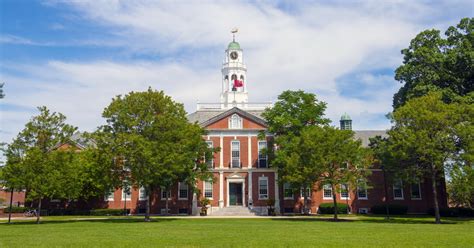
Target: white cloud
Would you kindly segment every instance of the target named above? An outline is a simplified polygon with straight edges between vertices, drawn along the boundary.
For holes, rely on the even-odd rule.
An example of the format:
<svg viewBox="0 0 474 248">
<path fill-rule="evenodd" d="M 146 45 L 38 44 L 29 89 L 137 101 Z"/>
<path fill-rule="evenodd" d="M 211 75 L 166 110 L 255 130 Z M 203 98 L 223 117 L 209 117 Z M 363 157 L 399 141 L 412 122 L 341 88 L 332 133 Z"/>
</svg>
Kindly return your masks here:
<svg viewBox="0 0 474 248">
<path fill-rule="evenodd" d="M 3 101 L 8 104 L 29 107 L 44 105 L 67 115 L 72 124 L 79 126 L 83 130 L 91 130 L 102 122 L 100 115 L 113 96 L 135 90 L 144 90 L 149 86 L 163 90 L 177 101 L 184 102 L 188 111 L 193 111 L 196 100 L 207 101 L 217 101 L 220 93 L 220 65 L 225 47 L 230 40 L 230 28 L 237 26 L 241 30 L 237 38 L 244 50 L 248 71 L 248 85 L 252 102 L 274 100 L 281 91 L 288 89 L 302 89 L 314 92 L 328 103 L 328 116 L 337 122 L 340 115 L 346 111 L 354 118 L 354 128 L 367 129 L 388 128 L 389 122 L 373 121 L 390 111 L 392 97 L 397 87 L 394 81 L 383 76 L 370 75 L 370 70 L 392 68 L 401 63 L 400 49 L 406 47 L 412 37 L 423 29 L 440 26 L 444 28 L 456 18 L 443 16 L 444 12 L 462 9 L 469 2 L 457 2 L 456 7 L 444 2 L 436 4 L 402 1 L 385 2 L 373 1 L 328 5 L 317 3 L 303 3 L 291 6 L 291 10 L 287 11 L 272 3 L 260 2 L 255 5 L 244 2 L 237 3 L 227 1 L 219 2 L 183 3 L 144 1 L 84 1 L 65 2 L 87 22 L 102 26 L 109 39 L 97 40 L 92 36 L 76 44 L 119 47 L 126 53 L 159 57 L 157 61 L 128 59 L 121 62 L 113 58 L 82 61 L 46 60 L 45 64 L 7 65 L 22 73 L 18 74 L 3 72 L 0 79 L 15 88 L 14 96 L 8 95 Z M 337 87 L 336 78 L 361 69 L 367 73 L 353 79 L 366 85 L 361 91 L 379 86 L 374 97 L 363 99 L 342 96 Z M 5 120 L 2 125 L 9 134 L 0 133 L 2 142 L 20 129 L 31 113 L 5 110 L 3 114 Z M 12 36 L 3 38 L 2 42 L 12 42 L 35 43 Z M 47 3 L 62 8 L 61 3 Z"/>
</svg>

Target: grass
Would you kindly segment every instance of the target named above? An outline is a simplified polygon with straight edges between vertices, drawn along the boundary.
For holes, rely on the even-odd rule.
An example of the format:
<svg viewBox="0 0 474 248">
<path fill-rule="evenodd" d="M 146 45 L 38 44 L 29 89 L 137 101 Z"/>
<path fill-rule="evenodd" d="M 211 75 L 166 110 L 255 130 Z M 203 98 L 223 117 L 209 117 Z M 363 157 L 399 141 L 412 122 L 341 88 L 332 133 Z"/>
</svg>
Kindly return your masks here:
<svg viewBox="0 0 474 248">
<path fill-rule="evenodd" d="M 388 222 L 382 217 L 368 217 L 364 216 L 348 217 L 346 221 L 336 222 L 328 221 L 329 216 L 318 217 L 283 219 L 260 218 L 256 219 L 228 219 L 155 217 L 151 223 L 144 223 L 142 217 L 114 218 L 98 218 L 86 219 L 82 217 L 45 217 L 39 226 L 30 221 L 18 221 L 14 224 L 9 225 L 4 222 L 0 224 L 0 247 L 317 247 L 457 247 L 474 247 L 474 219 L 444 219 L 445 224 L 435 225 L 432 217 L 397 217 Z"/>
</svg>

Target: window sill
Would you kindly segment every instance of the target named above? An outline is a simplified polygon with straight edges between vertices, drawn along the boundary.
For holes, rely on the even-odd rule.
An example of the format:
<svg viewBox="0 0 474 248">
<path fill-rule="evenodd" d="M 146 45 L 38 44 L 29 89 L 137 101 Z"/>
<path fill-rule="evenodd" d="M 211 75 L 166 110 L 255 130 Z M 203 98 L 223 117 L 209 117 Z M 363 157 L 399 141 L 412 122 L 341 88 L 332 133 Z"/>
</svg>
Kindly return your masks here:
<svg viewBox="0 0 474 248">
<path fill-rule="evenodd" d="M 289 198 L 291 197 L 284 197 L 284 200 L 294 200 L 294 197 Z"/>
<path fill-rule="evenodd" d="M 417 200 L 418 201 L 423 199 L 421 198 L 411 198 L 411 200 Z"/>
<path fill-rule="evenodd" d="M 331 198 L 327 197 L 323 197 L 323 200 L 333 200 L 332 196 Z"/>
<path fill-rule="evenodd" d="M 404 200 L 404 198 L 393 198 L 393 200 Z"/>
<path fill-rule="evenodd" d="M 368 198 L 366 197 L 362 198 L 357 198 L 357 200 L 368 200 Z"/>
</svg>

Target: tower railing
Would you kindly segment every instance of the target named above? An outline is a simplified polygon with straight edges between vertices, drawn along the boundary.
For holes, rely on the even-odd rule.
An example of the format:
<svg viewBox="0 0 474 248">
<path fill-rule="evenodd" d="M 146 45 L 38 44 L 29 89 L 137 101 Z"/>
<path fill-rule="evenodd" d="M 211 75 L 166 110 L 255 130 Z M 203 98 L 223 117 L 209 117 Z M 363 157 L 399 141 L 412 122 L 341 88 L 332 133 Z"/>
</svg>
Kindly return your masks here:
<svg viewBox="0 0 474 248">
<path fill-rule="evenodd" d="M 232 109 L 230 108 L 236 107 L 247 110 L 263 110 L 265 109 L 273 106 L 272 102 L 245 102 L 223 103 L 202 103 L 198 102 L 197 105 L 197 110 L 219 110 Z"/>
</svg>

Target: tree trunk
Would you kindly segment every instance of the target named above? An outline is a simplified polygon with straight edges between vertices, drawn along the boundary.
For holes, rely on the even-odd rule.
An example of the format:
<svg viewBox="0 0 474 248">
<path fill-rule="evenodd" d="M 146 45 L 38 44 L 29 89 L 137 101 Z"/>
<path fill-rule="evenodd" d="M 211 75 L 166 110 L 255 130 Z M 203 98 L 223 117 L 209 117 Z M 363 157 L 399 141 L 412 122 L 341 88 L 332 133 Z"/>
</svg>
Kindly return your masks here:
<svg viewBox="0 0 474 248">
<path fill-rule="evenodd" d="M 38 207 L 37 218 L 36 223 L 39 224 L 40 222 L 41 208 L 42 198 L 41 196 L 39 200 Z"/>
<path fill-rule="evenodd" d="M 9 209 L 8 222 L 10 225 L 11 221 L 12 205 L 13 203 L 13 195 L 14 191 L 12 187 L 11 191 L 10 202 Z"/>
<path fill-rule="evenodd" d="M 150 218 L 151 202 L 151 194 L 152 196 L 151 191 L 152 193 L 151 188 L 152 187 L 144 188 L 148 191 L 144 192 L 147 194 L 146 211 L 145 216 L 145 220 L 143 221 L 147 222 L 151 221 Z"/>
<path fill-rule="evenodd" d="M 437 188 L 436 183 L 436 171 L 434 167 L 434 164 L 432 164 L 431 167 L 431 176 L 432 186 L 433 196 L 435 215 L 435 222 L 436 224 L 440 224 L 441 223 L 439 207 L 438 200 Z"/>
<path fill-rule="evenodd" d="M 336 197 L 335 188 L 333 184 L 331 184 L 333 197 L 334 211 L 334 220 L 337 221 L 338 219 L 337 202 Z"/>
<path fill-rule="evenodd" d="M 307 192 L 307 187 L 304 187 L 303 192 L 304 198 L 303 211 L 304 215 L 308 215 L 309 213 L 307 206 L 308 202 L 307 203 L 308 199 Z"/>
</svg>

